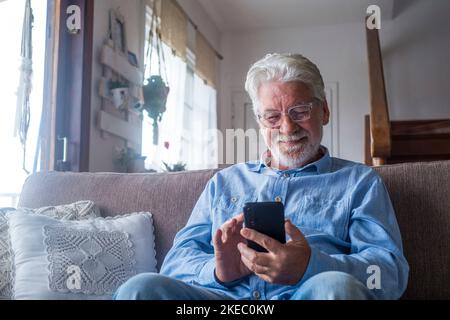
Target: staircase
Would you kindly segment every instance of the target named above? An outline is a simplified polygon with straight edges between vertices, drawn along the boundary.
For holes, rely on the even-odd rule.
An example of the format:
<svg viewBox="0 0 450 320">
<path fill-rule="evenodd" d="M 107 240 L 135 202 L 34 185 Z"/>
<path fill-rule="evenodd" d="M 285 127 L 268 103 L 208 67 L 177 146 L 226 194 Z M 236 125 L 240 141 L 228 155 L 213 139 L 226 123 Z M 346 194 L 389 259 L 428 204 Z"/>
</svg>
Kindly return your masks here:
<svg viewBox="0 0 450 320">
<path fill-rule="evenodd" d="M 383 65 L 378 30 L 370 30 L 366 28 L 368 60 L 369 64 L 370 106 L 370 115 L 365 115 L 365 164 L 370 165 L 378 165 L 411 162 L 445 160 L 450 159 L 450 119 L 399 121 L 390 121 L 389 116 L 384 77 Z"/>
<path fill-rule="evenodd" d="M 365 163 L 368 165 L 393 164 L 398 163 L 412 162 L 431 161 L 446 160 L 450 159 L 450 119 L 442 120 L 425 120 L 403 121 L 390 121 L 391 148 L 390 153 L 387 157 L 383 159 L 383 163 L 375 163 L 370 151 L 371 138 L 370 137 L 370 116 L 367 114 L 365 127 L 366 129 L 366 139 L 365 144 L 366 148 L 365 159 Z"/>
</svg>

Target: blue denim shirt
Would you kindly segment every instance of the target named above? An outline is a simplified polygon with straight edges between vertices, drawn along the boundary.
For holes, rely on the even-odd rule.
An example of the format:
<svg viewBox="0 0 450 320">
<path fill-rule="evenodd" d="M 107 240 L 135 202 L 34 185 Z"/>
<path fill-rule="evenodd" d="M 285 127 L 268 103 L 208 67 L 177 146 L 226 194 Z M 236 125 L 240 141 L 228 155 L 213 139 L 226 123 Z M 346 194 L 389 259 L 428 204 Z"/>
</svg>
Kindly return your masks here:
<svg viewBox="0 0 450 320">
<path fill-rule="evenodd" d="M 282 171 L 274 170 L 266 166 L 263 160 L 237 164 L 218 172 L 211 178 L 197 202 L 185 227 L 176 234 L 173 247 L 167 254 L 160 273 L 189 283 L 218 291 L 236 299 L 251 299 L 255 296 L 261 299 L 288 299 L 309 278 L 321 272 L 330 271 L 341 271 L 351 274 L 365 285 L 372 274 L 370 266 L 378 266 L 380 271 L 381 289 L 371 289 L 376 297 L 382 299 L 398 299 L 406 289 L 409 269 L 403 252 L 400 232 L 388 193 L 380 176 L 370 167 L 349 161 L 331 157 L 326 149 L 322 147 L 326 154 L 320 159 L 301 168 Z M 285 207 L 285 216 L 293 222 L 304 234 L 311 248 L 311 257 L 303 278 L 296 285 L 290 286 L 267 283 L 254 274 L 245 278 L 235 286 L 228 288 L 216 281 L 214 274 L 215 264 L 212 236 L 225 221 L 241 213 L 245 202 L 281 200 Z"/>
</svg>

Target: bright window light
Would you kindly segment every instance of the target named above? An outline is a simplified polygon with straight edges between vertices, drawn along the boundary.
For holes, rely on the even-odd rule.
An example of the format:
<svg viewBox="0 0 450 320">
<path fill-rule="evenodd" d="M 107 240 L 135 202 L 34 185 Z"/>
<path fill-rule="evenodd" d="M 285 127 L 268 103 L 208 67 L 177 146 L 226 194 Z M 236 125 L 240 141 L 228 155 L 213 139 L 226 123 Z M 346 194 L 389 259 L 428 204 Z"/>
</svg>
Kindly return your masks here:
<svg viewBox="0 0 450 320">
<path fill-rule="evenodd" d="M 0 52 L 0 93 L 1 98 L 0 109 L 0 148 L 2 155 L 0 159 L 0 207 L 7 206 L 15 206 L 24 181 L 28 175 L 22 169 L 22 162 L 23 152 L 18 137 L 13 137 L 14 132 L 17 94 L 20 72 L 20 54 L 25 0 L 0 1 L 0 38 L 4 46 Z M 35 153 L 42 107 L 44 68 L 46 19 L 47 1 L 31 1 L 34 15 L 33 34 L 33 65 L 32 90 L 30 100 L 31 116 L 28 136 L 26 166 L 29 171 L 33 170 L 34 153 Z"/>
</svg>

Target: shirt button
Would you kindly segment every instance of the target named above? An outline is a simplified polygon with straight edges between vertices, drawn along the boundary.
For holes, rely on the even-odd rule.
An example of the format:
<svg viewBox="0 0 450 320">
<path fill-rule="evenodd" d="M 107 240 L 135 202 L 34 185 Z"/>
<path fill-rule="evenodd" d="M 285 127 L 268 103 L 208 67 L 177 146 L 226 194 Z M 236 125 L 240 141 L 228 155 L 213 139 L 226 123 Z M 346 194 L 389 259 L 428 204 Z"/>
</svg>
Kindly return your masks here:
<svg viewBox="0 0 450 320">
<path fill-rule="evenodd" d="M 236 197 L 232 197 L 231 200 L 231 202 L 235 203 L 237 200 L 237 198 Z"/>
<path fill-rule="evenodd" d="M 287 178 L 290 176 L 288 173 L 284 173 L 283 175 L 286 179 Z"/>
<path fill-rule="evenodd" d="M 280 196 L 276 196 L 278 197 L 275 197 L 275 201 L 277 202 L 281 202 L 281 200 L 282 200 Z"/>
<path fill-rule="evenodd" d="M 260 292 L 256 290 L 252 293 L 254 299 L 259 299 L 261 296 Z"/>
</svg>

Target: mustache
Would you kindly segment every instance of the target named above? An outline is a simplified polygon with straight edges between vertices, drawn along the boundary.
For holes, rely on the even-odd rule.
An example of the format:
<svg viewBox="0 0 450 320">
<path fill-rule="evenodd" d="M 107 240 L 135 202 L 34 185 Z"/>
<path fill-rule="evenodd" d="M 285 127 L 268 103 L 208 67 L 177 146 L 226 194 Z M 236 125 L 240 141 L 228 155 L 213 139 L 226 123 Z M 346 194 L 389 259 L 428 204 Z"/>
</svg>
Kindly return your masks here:
<svg viewBox="0 0 450 320">
<path fill-rule="evenodd" d="M 283 135 L 279 134 L 274 136 L 274 140 L 277 142 L 290 142 L 299 140 L 307 136 L 306 134 L 296 133 L 295 134 L 289 135 Z"/>
</svg>

